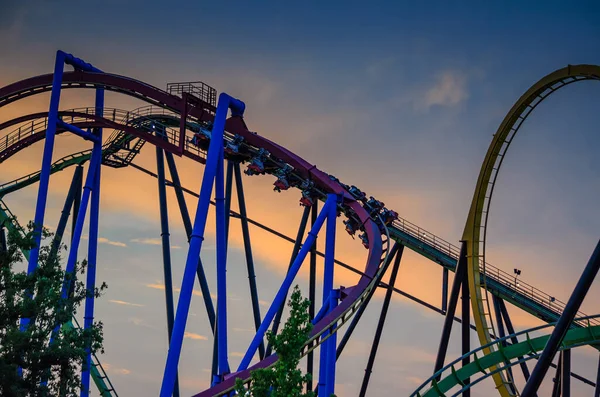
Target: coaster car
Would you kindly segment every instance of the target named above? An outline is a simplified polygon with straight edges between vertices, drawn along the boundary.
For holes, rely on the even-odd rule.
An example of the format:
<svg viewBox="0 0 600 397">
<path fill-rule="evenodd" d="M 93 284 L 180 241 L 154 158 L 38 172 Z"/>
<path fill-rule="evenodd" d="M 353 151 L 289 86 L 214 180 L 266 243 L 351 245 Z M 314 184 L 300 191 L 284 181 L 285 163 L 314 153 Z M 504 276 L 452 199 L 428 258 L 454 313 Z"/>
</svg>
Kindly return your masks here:
<svg viewBox="0 0 600 397">
<path fill-rule="evenodd" d="M 263 148 L 261 148 L 256 156 L 251 159 L 250 163 L 247 168 L 244 172 L 249 176 L 265 174 L 265 163 L 268 158 L 271 154 Z"/>
</svg>

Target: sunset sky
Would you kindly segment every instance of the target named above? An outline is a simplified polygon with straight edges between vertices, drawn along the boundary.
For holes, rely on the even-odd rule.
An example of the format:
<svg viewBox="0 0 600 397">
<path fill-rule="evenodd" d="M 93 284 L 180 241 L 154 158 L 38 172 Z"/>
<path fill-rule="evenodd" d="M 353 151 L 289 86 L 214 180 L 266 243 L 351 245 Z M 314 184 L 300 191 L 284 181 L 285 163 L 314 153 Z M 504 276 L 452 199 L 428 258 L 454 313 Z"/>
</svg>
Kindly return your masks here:
<svg viewBox="0 0 600 397">
<path fill-rule="evenodd" d="M 72 53 L 107 72 L 129 76 L 164 89 L 168 82 L 200 80 L 245 102 L 248 128 L 286 147 L 322 169 L 378 198 L 405 218 L 458 246 L 481 163 L 495 130 L 515 101 L 542 76 L 569 64 L 600 64 L 600 6 L 595 2 L 513 2 L 492 5 L 473 2 L 445 3 L 332 1 L 284 2 L 113 0 L 92 3 L 69 0 L 0 0 L 0 86 L 52 71 L 56 49 Z M 599 237 L 600 167 L 596 159 L 600 142 L 600 92 L 598 82 L 582 82 L 561 90 L 534 111 L 512 144 L 497 183 L 490 215 L 487 260 L 503 270 L 522 269 L 521 279 L 566 302 Z M 134 169 L 103 168 L 98 277 L 110 286 L 96 306 L 96 318 L 104 323 L 106 353 L 100 358 L 121 396 L 157 395 L 166 358 L 167 338 L 156 180 Z M 432 373 L 443 317 L 397 295 L 392 302 L 369 389 L 372 396 L 409 394 Z M 253 335 L 240 223 L 233 219 L 228 260 L 230 362 L 235 368 Z M 249 216 L 294 237 L 301 215 L 298 191 L 272 192 L 273 177 L 243 177 Z M 194 295 L 180 367 L 182 397 L 204 390 L 209 382 L 212 339 L 201 296 Z M 383 298 L 381 291 L 372 302 L 338 365 L 336 391 L 339 396 L 357 396 Z M 253 228 L 251 232 L 263 315 L 284 276 L 293 245 Z M 406 250 L 396 286 L 436 305 L 440 305 L 442 272 L 440 266 Z M 186 255 L 186 237 L 173 193 L 168 191 L 174 286 L 179 289 Z M 0 165 L 0 184 L 39 170 L 43 144 L 37 143 Z M 74 168 L 52 176 L 46 224 L 55 228 Z M 336 257 L 362 270 L 367 250 L 345 233 L 339 220 Z M 37 184 L 3 199 L 23 224 L 33 216 Z M 0 123 L 20 115 L 47 110 L 49 95 L 38 95 L 0 109 Z M 574 353 L 572 370 L 592 379 L 596 377 L 598 351 L 583 347 Z M 202 256 L 213 293 L 215 288 L 214 217 L 209 219 Z M 199 192 L 203 166 L 186 159 L 177 159 L 184 186 Z M 62 94 L 61 109 L 93 105 L 93 91 L 69 90 Z M 57 138 L 54 159 L 91 146 L 77 137 L 65 134 Z M 144 103 L 108 92 L 106 106 L 132 110 Z M 508 307 L 518 330 L 541 324 L 535 318 L 515 308 Z M 589 314 L 599 313 L 600 288 L 596 281 L 581 310 Z M 154 148 L 148 144 L 134 162 L 151 170 L 156 169 Z M 336 268 L 336 285 L 351 286 L 357 278 Z M 459 329 L 456 325 L 448 357 L 454 359 L 460 354 Z M 493 395 L 489 381 L 473 389 L 472 396 Z M 591 394 L 591 388 L 573 379 L 573 395 Z M 297 280 L 307 295 L 307 274 L 304 268 Z M 188 205 L 193 216 L 197 200 L 188 196 Z M 547 395 L 549 384 L 547 380 L 540 395 Z"/>
</svg>

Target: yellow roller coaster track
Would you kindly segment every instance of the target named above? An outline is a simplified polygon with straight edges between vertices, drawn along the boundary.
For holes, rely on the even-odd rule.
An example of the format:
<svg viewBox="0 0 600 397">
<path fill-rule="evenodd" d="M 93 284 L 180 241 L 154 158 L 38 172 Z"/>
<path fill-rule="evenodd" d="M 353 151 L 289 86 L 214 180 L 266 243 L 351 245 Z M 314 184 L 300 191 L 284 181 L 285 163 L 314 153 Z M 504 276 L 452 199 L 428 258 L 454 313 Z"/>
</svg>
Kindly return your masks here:
<svg viewBox="0 0 600 397">
<path fill-rule="evenodd" d="M 480 277 L 480 273 L 485 271 L 485 248 L 488 217 L 491 199 L 498 173 L 510 144 L 525 120 L 538 105 L 550 95 L 559 89 L 577 81 L 592 80 L 600 80 L 600 66 L 592 65 L 569 65 L 542 78 L 520 97 L 506 116 L 495 134 L 481 168 L 462 239 L 467 242 L 468 278 L 473 314 L 477 329 L 478 338 L 482 346 L 490 344 L 492 340 L 490 334 L 494 329 L 485 281 Z M 509 385 L 513 382 L 504 372 L 500 371 L 493 376 L 494 381 L 499 392 L 502 397 L 509 397 L 514 395 Z M 483 350 L 486 355 L 494 352 L 491 345 Z"/>
</svg>

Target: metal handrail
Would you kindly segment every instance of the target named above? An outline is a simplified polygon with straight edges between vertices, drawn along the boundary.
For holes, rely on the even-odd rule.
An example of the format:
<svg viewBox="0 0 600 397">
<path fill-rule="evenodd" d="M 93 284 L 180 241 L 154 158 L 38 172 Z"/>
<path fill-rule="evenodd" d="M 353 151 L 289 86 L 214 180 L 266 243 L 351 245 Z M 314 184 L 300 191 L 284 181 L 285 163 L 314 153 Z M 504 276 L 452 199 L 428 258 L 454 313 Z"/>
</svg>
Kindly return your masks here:
<svg viewBox="0 0 600 397">
<path fill-rule="evenodd" d="M 480 261 L 480 270 L 481 274 L 533 300 L 551 311 L 557 311 L 562 312 L 567 304 L 533 286 L 515 278 L 515 277 L 496 267 L 485 261 L 485 267 L 482 259 Z M 458 260 L 460 252 L 458 247 L 446 241 L 410 222 L 402 218 L 397 218 L 399 219 L 393 222 L 393 227 L 407 234 L 445 254 L 454 259 Z M 578 311 L 577 317 L 587 317 L 585 313 Z M 599 325 L 600 320 L 594 319 Z"/>
</svg>

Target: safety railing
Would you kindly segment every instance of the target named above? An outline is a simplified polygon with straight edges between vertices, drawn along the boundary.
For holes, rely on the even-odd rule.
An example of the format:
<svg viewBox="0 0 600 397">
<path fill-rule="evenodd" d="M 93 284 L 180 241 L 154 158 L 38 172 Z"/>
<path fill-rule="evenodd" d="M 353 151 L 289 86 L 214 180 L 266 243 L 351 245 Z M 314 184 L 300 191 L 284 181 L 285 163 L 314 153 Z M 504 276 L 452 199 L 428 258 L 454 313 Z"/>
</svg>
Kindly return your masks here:
<svg viewBox="0 0 600 397">
<path fill-rule="evenodd" d="M 179 139 L 179 129 L 171 127 L 159 122 L 148 116 L 167 115 L 174 115 L 170 111 L 154 106 L 146 106 L 132 111 L 127 111 L 114 108 L 105 108 L 102 116 L 106 119 L 126 125 L 130 125 L 137 128 L 141 128 L 154 135 L 164 137 L 174 145 L 178 145 Z M 0 137 L 0 152 L 2 152 L 26 138 L 36 134 L 45 132 L 48 125 L 48 118 L 46 116 L 23 123 L 3 137 Z M 64 111 L 60 117 L 65 122 L 72 123 L 83 122 L 90 119 L 82 115 L 96 115 L 95 107 L 83 107 Z M 109 139 L 109 141 L 116 138 L 120 130 L 116 130 Z M 74 113 L 78 113 L 81 115 L 73 114 L 63 114 L 67 112 Z"/>
<path fill-rule="evenodd" d="M 484 272 L 483 261 L 480 261 L 480 270 L 481 274 L 486 276 L 511 290 L 519 293 L 553 312 L 562 313 L 566 305 L 565 303 L 533 286 L 524 282 L 512 275 L 486 262 Z M 460 248 L 442 239 L 412 223 L 402 218 L 398 218 L 398 220 L 394 221 L 392 226 L 452 258 L 458 260 L 460 253 Z M 585 313 L 579 311 L 576 317 L 588 317 Z M 599 319 L 595 318 L 591 320 L 600 323 Z"/>
<path fill-rule="evenodd" d="M 175 95 L 182 96 L 183 92 L 189 93 L 193 95 L 207 103 L 213 106 L 216 106 L 217 94 L 217 90 L 203 82 L 183 82 L 181 83 L 167 83 L 167 90 L 171 95 Z"/>
</svg>

